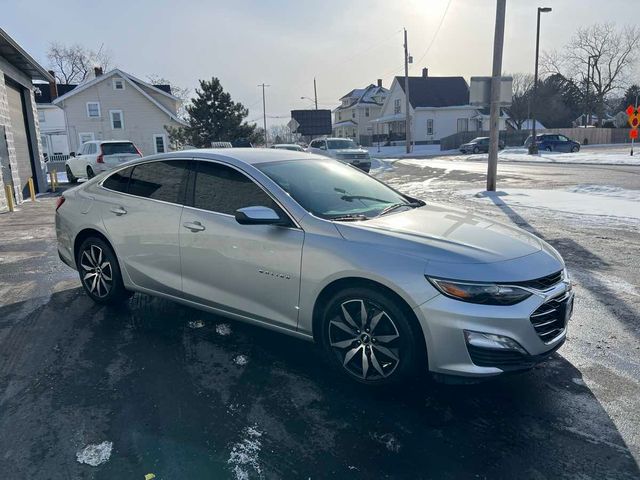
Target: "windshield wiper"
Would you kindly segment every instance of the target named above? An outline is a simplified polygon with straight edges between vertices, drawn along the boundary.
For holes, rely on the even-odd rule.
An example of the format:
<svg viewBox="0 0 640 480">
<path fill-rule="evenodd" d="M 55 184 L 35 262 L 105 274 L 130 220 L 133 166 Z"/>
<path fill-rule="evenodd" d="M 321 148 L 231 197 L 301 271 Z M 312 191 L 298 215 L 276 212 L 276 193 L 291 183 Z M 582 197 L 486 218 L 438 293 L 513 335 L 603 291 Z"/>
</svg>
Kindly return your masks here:
<svg viewBox="0 0 640 480">
<path fill-rule="evenodd" d="M 401 207 L 405 207 L 416 208 L 424 205 L 424 203 L 422 202 L 410 202 L 408 203 L 398 203 L 392 204 L 384 208 L 377 216 L 382 216 L 388 213 Z"/>
<path fill-rule="evenodd" d="M 327 218 L 332 221 L 354 221 L 367 220 L 370 218 L 363 214 L 347 214 L 345 215 L 340 215 L 332 217 Z"/>
</svg>

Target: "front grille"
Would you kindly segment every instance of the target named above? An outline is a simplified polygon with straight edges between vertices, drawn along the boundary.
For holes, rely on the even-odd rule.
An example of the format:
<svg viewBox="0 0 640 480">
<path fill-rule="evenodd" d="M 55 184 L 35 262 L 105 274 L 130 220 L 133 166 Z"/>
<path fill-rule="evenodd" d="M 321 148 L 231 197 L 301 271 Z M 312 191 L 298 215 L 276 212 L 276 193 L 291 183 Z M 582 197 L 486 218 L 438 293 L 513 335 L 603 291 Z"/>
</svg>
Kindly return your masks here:
<svg viewBox="0 0 640 480">
<path fill-rule="evenodd" d="M 562 270 L 557 272 L 537 279 L 527 281 L 519 282 L 515 282 L 511 283 L 511 284 L 539 290 L 546 290 L 550 288 L 558 283 L 562 281 L 563 275 Z"/>
<path fill-rule="evenodd" d="M 368 159 L 367 154 L 363 153 L 358 153 L 360 154 L 342 154 L 343 157 L 349 159 Z"/>
<path fill-rule="evenodd" d="M 567 293 L 563 295 L 552 299 L 542 305 L 531 315 L 530 320 L 536 332 L 542 341 L 546 343 L 550 342 L 564 331 L 566 327 L 566 322 L 570 315 L 573 306 L 571 293 Z"/>
</svg>

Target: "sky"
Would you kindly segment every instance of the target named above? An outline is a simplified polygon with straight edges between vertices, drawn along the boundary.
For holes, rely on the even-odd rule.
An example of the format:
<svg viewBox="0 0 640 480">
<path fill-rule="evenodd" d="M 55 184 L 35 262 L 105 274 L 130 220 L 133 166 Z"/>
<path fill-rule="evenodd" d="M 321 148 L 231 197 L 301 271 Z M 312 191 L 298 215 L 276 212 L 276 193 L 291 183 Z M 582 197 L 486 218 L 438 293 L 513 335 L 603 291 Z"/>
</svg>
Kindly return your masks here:
<svg viewBox="0 0 640 480">
<path fill-rule="evenodd" d="M 361 88 L 381 78 L 384 86 L 389 87 L 394 76 L 403 74 L 403 28 L 407 28 L 409 49 L 414 61 L 409 74 L 419 75 L 423 67 L 428 67 L 430 76 L 475 76 L 490 75 L 491 69 L 496 0 L 237 0 L 233 1 L 203 0 L 111 0 L 107 2 L 76 0 L 0 0 L 0 26 L 42 65 L 47 66 L 46 52 L 50 43 L 79 44 L 96 51 L 102 46 L 110 51 L 115 66 L 140 78 L 155 74 L 194 91 L 199 79 L 218 77 L 226 91 L 251 110 L 247 120 L 262 122 L 261 82 L 270 85 L 266 90 L 266 108 L 269 125 L 287 123 L 292 109 L 313 108 L 313 103 L 300 97 L 313 97 L 313 77 L 317 80 L 319 108 L 335 108 L 339 98 L 354 88 Z M 613 22 L 620 26 L 630 24 L 637 16 L 640 0 L 507 0 L 503 73 L 532 72 L 534 66 L 536 10 L 539 5 L 552 7 L 553 11 L 542 16 L 541 50 L 561 49 L 578 27 L 600 22 Z"/>
</svg>

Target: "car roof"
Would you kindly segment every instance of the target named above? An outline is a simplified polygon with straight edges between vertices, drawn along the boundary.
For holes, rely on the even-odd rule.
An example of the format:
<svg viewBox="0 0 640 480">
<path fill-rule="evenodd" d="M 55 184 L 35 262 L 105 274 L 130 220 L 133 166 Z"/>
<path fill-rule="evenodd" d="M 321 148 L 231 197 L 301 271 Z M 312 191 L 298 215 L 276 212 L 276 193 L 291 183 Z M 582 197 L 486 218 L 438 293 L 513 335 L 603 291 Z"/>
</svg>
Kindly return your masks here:
<svg viewBox="0 0 640 480">
<path fill-rule="evenodd" d="M 303 160 L 308 161 L 312 159 L 327 161 L 327 157 L 307 153 L 303 151 L 295 151 L 282 149 L 260 148 L 208 148 L 204 149 L 193 149 L 177 151 L 142 158 L 133 162 L 128 162 L 128 164 L 143 162 L 146 160 L 155 160 L 181 158 L 192 158 L 217 160 L 226 161 L 232 160 L 252 165 L 263 163 L 296 160 Z"/>
</svg>

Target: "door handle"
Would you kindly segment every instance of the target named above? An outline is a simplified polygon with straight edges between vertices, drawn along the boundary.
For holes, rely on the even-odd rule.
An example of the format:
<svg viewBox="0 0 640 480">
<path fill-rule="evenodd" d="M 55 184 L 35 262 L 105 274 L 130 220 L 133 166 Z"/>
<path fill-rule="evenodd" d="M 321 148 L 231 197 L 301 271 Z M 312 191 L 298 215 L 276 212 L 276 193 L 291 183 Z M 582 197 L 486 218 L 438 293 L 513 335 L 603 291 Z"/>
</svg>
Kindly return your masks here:
<svg viewBox="0 0 640 480">
<path fill-rule="evenodd" d="M 117 206 L 119 207 L 112 207 L 110 210 L 110 211 L 118 216 L 120 216 L 126 214 L 127 212 L 123 207 Z"/>
<path fill-rule="evenodd" d="M 184 227 L 192 231 L 192 232 L 196 232 L 205 230 L 205 228 L 200 222 L 196 221 L 192 222 L 187 222 L 183 224 Z"/>
</svg>

